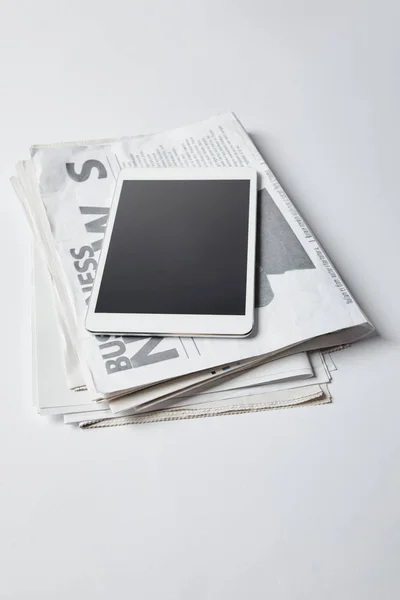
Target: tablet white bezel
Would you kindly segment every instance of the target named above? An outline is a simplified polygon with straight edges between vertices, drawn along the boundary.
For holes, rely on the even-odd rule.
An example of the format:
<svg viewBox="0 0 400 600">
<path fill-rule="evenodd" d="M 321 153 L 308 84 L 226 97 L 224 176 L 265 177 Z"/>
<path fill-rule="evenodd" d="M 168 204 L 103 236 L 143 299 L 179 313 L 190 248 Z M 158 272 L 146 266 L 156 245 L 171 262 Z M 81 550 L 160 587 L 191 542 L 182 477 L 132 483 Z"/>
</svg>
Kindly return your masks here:
<svg viewBox="0 0 400 600">
<path fill-rule="evenodd" d="M 117 181 L 102 247 L 86 319 L 86 328 L 93 333 L 116 334 L 179 336 L 228 336 L 241 337 L 250 334 L 253 328 L 254 312 L 255 256 L 257 197 L 257 171 L 249 168 L 159 168 L 128 168 L 121 171 Z M 123 182 L 129 180 L 244 180 L 250 180 L 249 203 L 246 296 L 245 315 L 140 314 L 116 313 L 96 313 L 95 309 L 120 196 Z"/>
</svg>

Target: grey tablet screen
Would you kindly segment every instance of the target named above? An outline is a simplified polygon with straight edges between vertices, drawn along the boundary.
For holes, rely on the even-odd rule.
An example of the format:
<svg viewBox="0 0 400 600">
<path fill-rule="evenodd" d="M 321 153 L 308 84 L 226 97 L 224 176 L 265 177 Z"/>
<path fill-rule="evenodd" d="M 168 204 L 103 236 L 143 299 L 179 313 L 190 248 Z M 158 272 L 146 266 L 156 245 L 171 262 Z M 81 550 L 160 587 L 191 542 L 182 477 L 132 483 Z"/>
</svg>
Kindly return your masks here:
<svg viewBox="0 0 400 600">
<path fill-rule="evenodd" d="M 126 313 L 212 315 L 245 315 L 249 206 L 250 181 L 245 180 L 128 180 L 123 182 L 122 188 L 96 305 L 95 313 Z"/>
</svg>

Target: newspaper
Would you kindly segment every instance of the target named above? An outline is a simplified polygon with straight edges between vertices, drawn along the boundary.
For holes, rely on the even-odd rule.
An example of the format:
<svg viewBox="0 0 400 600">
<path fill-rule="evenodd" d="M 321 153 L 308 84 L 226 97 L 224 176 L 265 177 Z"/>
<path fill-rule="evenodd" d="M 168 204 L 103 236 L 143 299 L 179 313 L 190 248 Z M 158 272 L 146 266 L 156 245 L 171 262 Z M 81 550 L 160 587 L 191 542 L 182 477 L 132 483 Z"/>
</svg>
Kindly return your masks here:
<svg viewBox="0 0 400 600">
<path fill-rule="evenodd" d="M 105 396 L 143 387 L 172 378 L 224 365 L 231 365 L 255 357 L 266 359 L 285 349 L 321 348 L 354 341 L 374 329 L 358 306 L 315 238 L 295 209 L 233 113 L 215 117 L 203 122 L 165 133 L 101 144 L 34 146 L 31 151 L 31 161 L 20 165 L 16 184 L 23 182 L 33 228 L 42 243 L 57 295 L 61 300 L 61 316 L 79 359 L 85 385 Z M 120 169 L 127 167 L 251 166 L 258 170 L 259 182 L 257 326 L 253 336 L 240 340 L 173 338 L 100 337 L 89 334 L 84 327 L 85 313 L 93 282 L 116 177 Z"/>
</svg>

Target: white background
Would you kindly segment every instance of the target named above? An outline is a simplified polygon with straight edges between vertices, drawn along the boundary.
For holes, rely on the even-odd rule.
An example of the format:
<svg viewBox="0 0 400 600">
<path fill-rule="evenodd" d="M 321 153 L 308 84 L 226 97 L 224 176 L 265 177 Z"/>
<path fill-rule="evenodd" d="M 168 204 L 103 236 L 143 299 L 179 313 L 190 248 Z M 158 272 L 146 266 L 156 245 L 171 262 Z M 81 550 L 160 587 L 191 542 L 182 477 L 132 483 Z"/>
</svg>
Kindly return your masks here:
<svg viewBox="0 0 400 600">
<path fill-rule="evenodd" d="M 0 100 L 1 229 L 0 244 L 1 303 L 0 536 L 0 598 L 17 600 L 138 598 L 163 599 L 383 600 L 400 596 L 400 399 L 398 389 L 400 326 L 399 90 L 399 10 L 397 2 L 229 0 L 167 1 L 2 0 L 0 10 L 1 89 Z M 339 368 L 332 386 L 333 405 L 256 414 L 83 432 L 48 418 L 39 418 L 31 408 L 30 293 L 30 241 L 26 224 L 8 180 L 17 159 L 27 156 L 29 144 L 80 138 L 134 134 L 174 127 L 233 109 L 250 132 L 293 201 L 307 219 L 358 300 L 378 328 L 381 338 L 361 343 L 335 357 Z"/>
</svg>

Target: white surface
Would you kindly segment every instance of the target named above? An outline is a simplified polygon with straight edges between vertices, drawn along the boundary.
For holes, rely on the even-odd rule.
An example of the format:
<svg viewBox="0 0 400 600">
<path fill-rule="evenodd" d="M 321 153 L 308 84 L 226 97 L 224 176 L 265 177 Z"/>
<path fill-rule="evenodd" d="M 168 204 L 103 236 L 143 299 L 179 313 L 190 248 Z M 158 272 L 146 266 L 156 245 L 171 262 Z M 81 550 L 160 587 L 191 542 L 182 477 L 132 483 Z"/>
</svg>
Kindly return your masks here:
<svg viewBox="0 0 400 600">
<path fill-rule="evenodd" d="M 257 196 L 257 170 L 240 168 L 170 169 L 143 169 L 133 168 L 123 170 L 118 177 L 103 242 L 95 280 L 90 298 L 86 320 L 86 326 L 89 331 L 96 333 L 114 333 L 145 335 L 150 333 L 169 335 L 191 336 L 195 335 L 245 337 L 251 333 L 254 323 L 254 306 L 256 226 Z M 247 254 L 245 299 L 245 315 L 225 315 L 162 314 L 150 314 L 96 313 L 95 309 L 100 288 L 122 189 L 124 181 L 149 180 L 179 180 L 183 181 L 196 179 L 211 180 L 234 180 L 247 179 L 249 184 L 248 205 Z M 151 240 L 151 230 L 147 237 Z"/>
<path fill-rule="evenodd" d="M 323 10 L 318 2 L 223 1 L 183 2 L 76 2 L 3 2 L 0 11 L 0 44 L 2 61 L 1 128 L 1 236 L 0 245 L 2 337 L 1 362 L 3 411 L 0 428 L 0 597 L 21 600 L 138 598 L 146 599 L 240 599 L 244 598 L 366 600 L 398 597 L 400 590 L 398 559 L 400 548 L 400 457 L 398 371 L 400 357 L 399 268 L 398 142 L 399 138 L 398 5 L 393 2 L 338 2 Z M 29 318 L 30 275 L 28 230 L 6 177 L 31 143 L 152 131 L 190 122 L 230 108 L 236 111 L 349 285 L 383 336 L 337 354 L 332 405 L 259 414 L 83 432 L 35 414 L 31 406 Z"/>
</svg>

